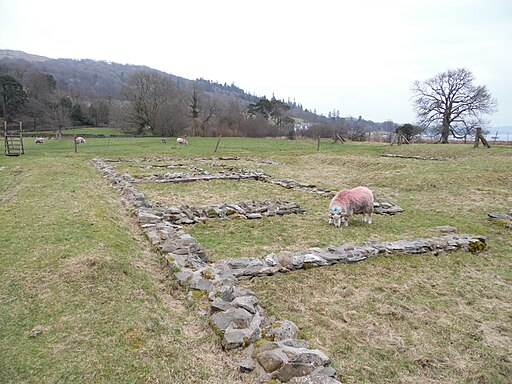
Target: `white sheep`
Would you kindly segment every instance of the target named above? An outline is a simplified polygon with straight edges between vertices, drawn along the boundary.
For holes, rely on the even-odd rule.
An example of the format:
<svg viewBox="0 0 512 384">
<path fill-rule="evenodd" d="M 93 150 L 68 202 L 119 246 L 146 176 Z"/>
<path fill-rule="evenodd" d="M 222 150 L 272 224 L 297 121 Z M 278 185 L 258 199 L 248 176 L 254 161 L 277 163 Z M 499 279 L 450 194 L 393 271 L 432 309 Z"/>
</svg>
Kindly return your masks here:
<svg viewBox="0 0 512 384">
<path fill-rule="evenodd" d="M 75 140 L 76 144 L 85 144 L 86 142 L 86 141 L 83 137 L 78 136 Z"/>
<path fill-rule="evenodd" d="M 44 138 L 42 137 L 36 137 L 35 142 L 37 144 L 43 144 L 44 142 Z"/>
<path fill-rule="evenodd" d="M 344 226 L 348 226 L 348 220 L 351 215 L 356 214 L 363 214 L 363 222 L 370 224 L 372 223 L 371 215 L 373 211 L 373 204 L 374 200 L 372 191 L 366 187 L 361 186 L 350 190 L 342 190 L 337 193 L 331 201 L 329 208 L 329 224 L 333 224 L 337 227 Z"/>
<path fill-rule="evenodd" d="M 177 138 L 176 142 L 177 142 L 178 145 L 188 145 L 188 141 L 186 139 L 182 138 Z"/>
</svg>

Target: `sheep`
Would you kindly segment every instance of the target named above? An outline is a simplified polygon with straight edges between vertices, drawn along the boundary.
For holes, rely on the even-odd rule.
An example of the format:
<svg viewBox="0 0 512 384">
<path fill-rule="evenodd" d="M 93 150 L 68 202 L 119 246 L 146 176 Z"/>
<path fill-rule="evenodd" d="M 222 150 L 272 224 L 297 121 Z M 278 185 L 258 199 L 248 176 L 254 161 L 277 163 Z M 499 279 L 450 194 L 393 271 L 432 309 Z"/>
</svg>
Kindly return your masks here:
<svg viewBox="0 0 512 384">
<path fill-rule="evenodd" d="M 371 215 L 373 211 L 373 194 L 371 190 L 366 187 L 360 186 L 350 190 L 342 190 L 337 193 L 331 201 L 329 208 L 329 224 L 334 224 L 335 227 L 348 226 L 348 220 L 351 215 L 356 214 L 362 214 L 363 217 L 362 221 L 371 224 L 372 222 Z"/>
<path fill-rule="evenodd" d="M 167 140 L 165 138 L 161 138 L 161 143 L 163 144 L 167 144 Z"/>
<path fill-rule="evenodd" d="M 36 137 L 35 142 L 35 144 L 43 144 L 44 142 L 44 138 L 42 137 Z"/>
<path fill-rule="evenodd" d="M 182 138 L 177 138 L 176 142 L 177 142 L 178 145 L 188 145 L 188 141 L 186 139 Z"/>
<path fill-rule="evenodd" d="M 76 144 L 85 144 L 86 142 L 86 141 L 83 137 L 78 136 L 75 140 Z"/>
</svg>

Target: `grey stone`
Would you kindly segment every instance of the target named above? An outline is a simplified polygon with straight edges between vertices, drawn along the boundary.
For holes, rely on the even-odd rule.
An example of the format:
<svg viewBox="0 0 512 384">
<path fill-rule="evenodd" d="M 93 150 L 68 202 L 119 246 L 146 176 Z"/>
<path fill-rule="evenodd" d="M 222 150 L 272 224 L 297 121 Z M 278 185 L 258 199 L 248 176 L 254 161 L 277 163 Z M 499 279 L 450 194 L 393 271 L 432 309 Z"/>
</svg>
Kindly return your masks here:
<svg viewBox="0 0 512 384">
<path fill-rule="evenodd" d="M 322 352 L 316 349 L 295 348 L 291 347 L 283 346 L 283 351 L 289 358 L 290 362 L 305 363 L 314 365 L 314 367 L 325 366 L 331 363 L 330 359 Z"/>
<path fill-rule="evenodd" d="M 235 292 L 233 287 L 231 286 L 227 287 L 225 286 L 221 288 L 220 298 L 228 302 L 231 302 L 235 297 Z"/>
<path fill-rule="evenodd" d="M 321 257 L 314 254 L 306 254 L 305 256 L 304 254 L 304 259 L 303 261 L 304 263 L 313 264 L 317 266 L 322 266 L 327 264 L 326 260 L 325 260 Z"/>
<path fill-rule="evenodd" d="M 259 354 L 265 351 L 275 350 L 280 348 L 279 344 L 275 342 L 267 341 L 263 341 L 262 343 L 257 346 L 255 346 L 252 353 L 252 357 L 254 358 Z"/>
<path fill-rule="evenodd" d="M 216 298 L 212 301 L 210 311 L 212 314 L 218 312 L 227 310 L 233 308 L 233 305 L 232 305 L 228 302 L 220 298 Z"/>
<path fill-rule="evenodd" d="M 191 282 L 190 284 L 190 288 L 193 289 L 201 291 L 206 291 L 210 289 L 212 287 L 213 283 L 211 280 L 203 279 L 202 278 Z"/>
<path fill-rule="evenodd" d="M 252 360 L 250 359 L 243 359 L 243 360 L 239 362 L 239 368 L 242 373 L 246 373 L 251 372 L 255 369 L 255 366 Z"/>
<path fill-rule="evenodd" d="M 358 251 L 353 251 L 347 256 L 347 260 L 350 262 L 358 262 L 367 259 L 367 256 L 362 253 Z"/>
<path fill-rule="evenodd" d="M 264 258 L 265 263 L 270 266 L 275 266 L 279 264 L 278 258 L 276 254 L 274 253 L 273 253 L 266 255 Z"/>
<path fill-rule="evenodd" d="M 238 348 L 243 346 L 247 343 L 245 338 L 246 334 L 243 330 L 237 329 L 228 329 L 224 334 L 221 344 L 225 350 L 230 350 Z"/>
<path fill-rule="evenodd" d="M 235 329 L 240 329 L 249 327 L 250 324 L 253 317 L 254 316 L 243 308 L 227 309 L 225 312 L 218 312 L 211 316 L 211 320 L 214 325 L 224 334 L 230 325 Z"/>
<path fill-rule="evenodd" d="M 282 367 L 287 359 L 285 355 L 277 349 L 278 350 L 269 350 L 259 353 L 256 357 L 259 364 L 264 368 L 266 372 L 271 373 Z"/>
<path fill-rule="evenodd" d="M 298 328 L 294 322 L 287 320 L 280 320 L 282 321 L 277 321 L 273 324 L 271 326 L 267 331 L 267 335 L 271 337 L 276 341 L 279 341 L 291 339 L 296 339 L 297 334 L 298 332 Z"/>
<path fill-rule="evenodd" d="M 297 269 L 299 269 L 303 267 L 304 261 L 304 255 L 300 254 L 296 254 L 291 257 L 291 265 Z"/>
<path fill-rule="evenodd" d="M 256 313 L 256 306 L 258 302 L 257 298 L 254 296 L 242 296 L 240 297 L 236 297 L 230 304 L 236 307 L 244 308 L 245 309 L 249 312 L 253 314 Z"/>
<path fill-rule="evenodd" d="M 335 378 L 336 374 L 336 370 L 332 367 L 331 366 L 327 366 L 322 368 L 318 371 L 318 373 L 319 375 L 328 376 L 332 378 Z"/>
<path fill-rule="evenodd" d="M 188 271 L 181 271 L 174 273 L 174 275 L 178 281 L 182 284 L 188 281 L 191 276 L 192 276 L 192 272 Z"/>
<path fill-rule="evenodd" d="M 154 214 L 144 211 L 138 211 L 137 214 L 137 218 L 139 223 L 145 224 L 150 223 L 154 223 L 160 220 L 161 218 L 158 216 Z"/>
<path fill-rule="evenodd" d="M 256 314 L 253 318 L 249 327 L 245 328 L 236 328 L 232 325 L 236 325 L 234 322 L 229 325 L 224 334 L 222 342 L 224 349 L 233 349 L 241 347 L 246 347 L 252 344 L 261 337 L 261 331 L 260 326 L 261 322 L 261 318 L 259 314 Z"/>
<path fill-rule="evenodd" d="M 305 376 L 310 374 L 315 370 L 315 366 L 313 364 L 294 362 L 288 362 L 280 369 L 275 376 L 278 379 L 283 382 L 289 382 L 292 378 L 297 377 Z"/>
<path fill-rule="evenodd" d="M 317 374 L 313 374 L 311 375 L 296 377 L 292 378 L 289 382 L 291 384 L 341 384 L 341 382 L 327 375 Z"/>
<path fill-rule="evenodd" d="M 255 258 L 240 258 L 238 259 L 230 260 L 229 259 L 227 263 L 230 268 L 235 269 L 242 269 L 246 268 L 250 266 L 260 265 L 260 267 L 264 263 L 260 260 Z"/>
<path fill-rule="evenodd" d="M 295 348 L 305 348 L 305 349 L 309 348 L 309 345 L 307 341 L 302 339 L 290 339 L 282 341 L 282 345 Z"/>
<path fill-rule="evenodd" d="M 492 213 L 488 213 L 488 219 L 492 221 L 503 220 L 508 221 L 512 221 L 512 214 L 507 214 L 498 212 L 494 212 Z"/>
<path fill-rule="evenodd" d="M 183 234 L 179 236 L 180 239 L 189 243 L 196 242 L 196 241 L 191 235 L 187 234 Z"/>
<path fill-rule="evenodd" d="M 393 215 L 397 213 L 405 211 L 400 207 L 398 206 L 394 206 L 388 209 L 387 209 L 386 213 Z"/>
</svg>

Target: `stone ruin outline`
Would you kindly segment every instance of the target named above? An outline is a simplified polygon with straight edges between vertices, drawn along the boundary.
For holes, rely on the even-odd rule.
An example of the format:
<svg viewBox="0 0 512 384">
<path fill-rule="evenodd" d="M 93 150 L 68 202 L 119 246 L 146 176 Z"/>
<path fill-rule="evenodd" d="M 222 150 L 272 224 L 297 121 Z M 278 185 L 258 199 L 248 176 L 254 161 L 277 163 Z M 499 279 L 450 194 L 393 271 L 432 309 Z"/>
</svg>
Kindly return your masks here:
<svg viewBox="0 0 512 384">
<path fill-rule="evenodd" d="M 184 225 L 202 221 L 209 218 L 227 218 L 234 213 L 251 220 L 276 214 L 279 209 L 288 204 L 287 211 L 281 214 L 299 214 L 305 212 L 294 202 L 269 201 L 219 205 L 207 207 L 155 207 L 132 185 L 139 181 L 126 174 L 120 176 L 108 162 L 122 161 L 96 158 L 93 162 L 120 193 L 124 204 L 134 209 L 137 220 L 151 244 L 165 259 L 168 266 L 182 286 L 186 287 L 192 297 L 207 297 L 210 304 L 210 326 L 220 336 L 222 347 L 226 350 L 241 350 L 244 356 L 239 363 L 240 371 L 257 371 L 261 383 L 275 378 L 282 382 L 299 383 L 340 383 L 336 378 L 336 370 L 332 367 L 330 358 L 318 349 L 310 349 L 307 340 L 297 339 L 298 327 L 290 320 L 277 320 L 268 314 L 259 304 L 255 293 L 237 285 L 240 280 L 309 268 L 361 261 L 377 255 L 434 253 L 459 250 L 478 252 L 486 249 L 486 238 L 478 235 L 456 234 L 456 229 L 449 227 L 439 228 L 450 233 L 437 237 L 379 243 L 347 244 L 325 248 L 311 248 L 301 251 L 272 253 L 261 258 L 247 257 L 210 262 L 200 243 L 184 231 Z M 144 180 L 158 182 L 178 182 L 219 179 L 252 179 L 267 182 L 287 188 L 311 192 L 324 196 L 332 196 L 334 192 L 314 186 L 289 180 L 277 180 L 261 171 L 242 170 L 191 178 Z M 388 202 L 377 201 L 376 214 L 395 214 L 402 211 L 400 207 Z M 254 203 L 258 212 L 252 212 L 250 203 Z"/>
</svg>

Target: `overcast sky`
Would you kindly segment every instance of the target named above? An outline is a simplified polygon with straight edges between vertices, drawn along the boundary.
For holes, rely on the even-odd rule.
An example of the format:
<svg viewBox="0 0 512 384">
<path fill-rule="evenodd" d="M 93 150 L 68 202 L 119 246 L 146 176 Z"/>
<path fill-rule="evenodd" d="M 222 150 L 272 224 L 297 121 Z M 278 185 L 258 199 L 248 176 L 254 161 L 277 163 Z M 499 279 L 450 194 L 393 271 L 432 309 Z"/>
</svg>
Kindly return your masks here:
<svg viewBox="0 0 512 384">
<path fill-rule="evenodd" d="M 96 59 L 127 64 L 140 64 L 190 79 L 202 78 L 229 84 L 233 83 L 250 93 L 300 102 L 305 107 L 326 115 L 335 108 L 343 116 L 354 116 L 379 122 L 389 120 L 399 123 L 414 122 L 415 114 L 411 105 L 411 86 L 415 80 L 425 80 L 449 69 L 467 68 L 475 75 L 475 85 L 486 85 L 499 105 L 499 111 L 490 117 L 491 126 L 512 125 L 512 0 L 361 0 L 357 1 L 299 0 L 242 0 L 144 1 L 90 0 L 84 3 L 65 0 L 0 0 L 0 49 L 12 49 L 54 58 Z"/>
</svg>

